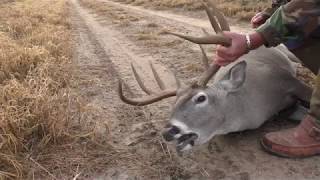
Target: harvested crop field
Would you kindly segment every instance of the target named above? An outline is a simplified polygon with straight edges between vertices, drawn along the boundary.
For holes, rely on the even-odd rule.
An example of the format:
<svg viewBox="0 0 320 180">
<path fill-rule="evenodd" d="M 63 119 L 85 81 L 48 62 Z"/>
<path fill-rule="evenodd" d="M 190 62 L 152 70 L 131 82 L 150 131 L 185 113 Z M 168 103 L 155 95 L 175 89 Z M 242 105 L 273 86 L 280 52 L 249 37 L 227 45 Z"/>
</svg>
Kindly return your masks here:
<svg viewBox="0 0 320 180">
<path fill-rule="evenodd" d="M 133 76 L 130 65 L 132 62 L 143 77 L 145 85 L 156 91 L 158 90 L 148 63 L 153 62 L 161 77 L 170 86 L 174 85 L 173 73 L 186 85 L 199 77 L 200 73 L 204 70 L 201 64 L 201 53 L 198 46 L 165 34 L 167 30 L 184 33 L 197 34 L 203 33 L 201 28 L 211 31 L 211 27 L 198 1 L 187 0 L 133 1 L 88 0 L 10 0 L 0 4 L 0 89 L 3 93 L 0 97 L 0 179 L 113 179 L 117 180 L 144 179 L 225 179 L 229 180 L 270 179 L 319 179 L 320 175 L 319 157 L 303 159 L 285 159 L 269 155 L 261 149 L 258 141 L 264 133 L 294 126 L 297 123 L 279 119 L 269 122 L 259 129 L 215 137 L 208 143 L 181 156 L 177 154 L 173 145 L 165 142 L 160 133 L 167 123 L 174 97 L 148 106 L 138 107 L 124 104 L 117 95 L 118 79 L 124 81 L 126 94 L 130 96 L 143 95 Z M 215 0 L 223 11 L 230 19 L 232 31 L 247 32 L 251 30 L 247 22 L 239 22 L 235 17 L 247 19 L 255 12 L 269 5 L 269 1 L 260 1 L 255 5 L 250 1 L 237 1 Z M 300 77 L 310 83 L 313 76 L 307 71 L 300 69 Z M 210 56 L 214 56 L 214 46 L 205 46 Z"/>
<path fill-rule="evenodd" d="M 217 4 L 218 8 L 227 16 L 237 18 L 237 19 L 248 20 L 256 13 L 267 8 L 271 7 L 271 0 L 234 0 L 236 1 L 228 0 L 213 0 L 213 2 Z M 162 0 L 158 1 L 148 0 L 115 0 L 118 2 L 129 4 L 137 6 L 141 6 L 153 9 L 160 9 L 162 10 L 170 8 L 174 8 L 178 10 L 187 10 L 194 11 L 203 10 L 201 1 L 193 0 Z"/>
</svg>

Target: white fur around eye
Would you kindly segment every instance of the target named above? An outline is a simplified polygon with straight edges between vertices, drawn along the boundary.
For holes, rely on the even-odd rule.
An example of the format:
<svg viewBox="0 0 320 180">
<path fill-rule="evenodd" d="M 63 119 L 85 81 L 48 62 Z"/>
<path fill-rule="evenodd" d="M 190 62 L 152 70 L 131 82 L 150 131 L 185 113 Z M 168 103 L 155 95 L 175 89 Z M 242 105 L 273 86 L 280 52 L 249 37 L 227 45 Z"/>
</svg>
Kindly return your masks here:
<svg viewBox="0 0 320 180">
<path fill-rule="evenodd" d="M 208 104 L 208 97 L 206 93 L 204 92 L 198 92 L 197 94 L 193 96 L 192 100 L 195 104 L 196 102 L 196 106 L 204 106 Z M 202 96 L 206 97 L 204 98 L 206 99 L 202 102 L 198 102 L 198 98 Z"/>
</svg>

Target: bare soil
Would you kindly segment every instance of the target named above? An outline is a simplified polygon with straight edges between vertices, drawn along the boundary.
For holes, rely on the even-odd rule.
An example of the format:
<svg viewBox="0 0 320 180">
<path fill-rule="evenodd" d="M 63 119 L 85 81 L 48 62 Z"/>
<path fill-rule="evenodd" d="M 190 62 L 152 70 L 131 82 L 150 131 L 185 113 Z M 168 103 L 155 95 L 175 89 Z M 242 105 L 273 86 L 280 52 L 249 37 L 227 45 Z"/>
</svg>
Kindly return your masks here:
<svg viewBox="0 0 320 180">
<path fill-rule="evenodd" d="M 152 61 L 160 71 L 161 76 L 169 86 L 174 86 L 172 72 L 176 73 L 183 83 L 188 83 L 197 77 L 203 70 L 200 62 L 201 54 L 197 46 L 173 37 L 163 34 L 163 30 L 168 30 L 192 34 L 202 34 L 201 27 L 211 31 L 209 23 L 202 13 L 186 12 L 178 15 L 173 12 L 148 10 L 107 0 L 94 1 L 82 0 L 72 0 L 72 17 L 75 41 L 75 63 L 79 73 L 79 84 L 78 88 L 89 107 L 95 110 L 93 114 L 85 118 L 94 119 L 98 124 L 99 133 L 112 148 L 113 155 L 100 153 L 92 161 L 98 161 L 108 156 L 105 166 L 99 163 L 99 167 L 92 165 L 94 172 L 79 168 L 80 178 L 87 179 L 230 179 L 238 180 L 259 179 L 320 179 L 319 156 L 305 159 L 285 159 L 269 155 L 261 149 L 258 141 L 264 133 L 294 126 L 294 123 L 282 120 L 273 120 L 257 130 L 231 134 L 214 138 L 206 145 L 196 148 L 191 152 L 180 157 L 176 153 L 173 146 L 164 142 L 161 137 L 161 130 L 170 115 L 170 104 L 173 99 L 169 99 L 149 106 L 136 108 L 125 104 L 120 101 L 117 94 L 117 78 L 121 78 L 130 89 L 126 92 L 130 94 L 143 95 L 136 84 L 131 71 L 130 62 L 134 63 L 138 70 L 142 74 L 147 86 L 158 89 L 152 77 L 148 61 Z M 233 21 L 231 30 L 241 32 L 251 31 L 243 24 L 237 24 Z M 214 47 L 208 47 L 208 51 L 213 54 Z"/>
</svg>

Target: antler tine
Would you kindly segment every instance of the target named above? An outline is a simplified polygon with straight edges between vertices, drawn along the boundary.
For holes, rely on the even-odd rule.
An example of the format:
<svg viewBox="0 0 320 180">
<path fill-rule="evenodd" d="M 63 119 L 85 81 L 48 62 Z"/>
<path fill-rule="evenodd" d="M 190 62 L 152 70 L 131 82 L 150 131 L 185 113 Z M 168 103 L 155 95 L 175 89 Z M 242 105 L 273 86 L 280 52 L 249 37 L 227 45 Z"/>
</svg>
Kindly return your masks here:
<svg viewBox="0 0 320 180">
<path fill-rule="evenodd" d="M 166 88 L 164 83 L 161 79 L 157 71 L 156 71 L 152 62 L 149 62 L 150 64 L 151 69 L 155 79 L 158 85 L 161 90 L 165 90 Z"/>
<path fill-rule="evenodd" d="M 170 34 L 181 38 L 197 44 L 220 44 L 224 46 L 229 46 L 231 44 L 231 40 L 220 34 L 215 35 L 211 35 L 202 37 L 198 37 L 188 36 L 176 33 L 171 32 L 167 32 L 165 33 Z"/>
<path fill-rule="evenodd" d="M 202 60 L 206 70 L 207 69 L 209 68 L 209 59 L 205 52 L 205 51 L 202 45 L 199 45 L 200 48 L 202 53 Z"/>
<path fill-rule="evenodd" d="M 206 70 L 207 69 L 209 68 L 209 59 L 202 45 L 199 45 L 202 53 L 202 60 Z M 204 34 L 208 36 L 211 35 L 205 30 L 207 29 L 201 28 Z"/>
<path fill-rule="evenodd" d="M 160 89 L 163 89 L 159 93 L 153 92 L 146 87 L 142 81 L 133 64 L 131 64 L 132 70 L 137 81 L 142 90 L 146 92 L 149 96 L 145 97 L 137 98 L 126 98 L 123 92 L 123 84 L 121 80 L 119 80 L 118 85 L 118 93 L 121 100 L 126 103 L 131 105 L 140 106 L 148 105 L 161 100 L 167 98 L 174 96 L 176 96 L 178 87 L 179 89 L 180 83 L 176 76 L 174 77 L 177 84 L 177 88 L 171 89 L 166 89 L 166 88 L 158 73 L 155 69 L 152 63 L 150 61 L 150 66 L 152 70 L 154 77 L 159 85 Z"/>
<path fill-rule="evenodd" d="M 202 45 L 199 45 L 200 48 L 202 53 L 202 61 L 205 67 L 205 69 L 208 69 L 209 67 L 209 59 Z M 204 34 L 208 36 L 211 35 L 203 28 L 201 28 Z"/>
<path fill-rule="evenodd" d="M 198 80 L 198 84 L 201 88 L 202 87 L 206 86 L 209 81 L 216 73 L 220 68 L 222 66 L 215 64 L 211 64 L 213 65 L 210 65 L 208 69 L 204 73 L 201 77 L 199 81 Z"/>
<path fill-rule="evenodd" d="M 216 16 L 220 25 L 222 31 L 230 31 L 230 27 L 229 24 L 224 16 L 218 9 L 215 5 L 215 4 L 212 0 L 208 0 L 207 2 L 209 5 L 209 9 L 210 7 L 211 12 L 213 12 Z"/>
<path fill-rule="evenodd" d="M 215 15 L 210 9 L 206 3 L 203 3 L 203 5 L 207 14 L 211 24 L 214 30 L 217 34 L 222 33 L 222 29 L 221 29 L 219 24 L 218 23 L 215 18 Z"/>
<path fill-rule="evenodd" d="M 121 100 L 126 103 L 131 105 L 138 106 L 142 106 L 154 103 L 155 102 L 159 101 L 163 99 L 171 97 L 176 96 L 176 94 L 177 90 L 168 90 L 161 92 L 162 93 L 152 95 L 147 97 L 139 98 L 128 98 L 124 96 L 123 91 L 123 84 L 120 79 L 118 83 L 118 93 Z"/>
<path fill-rule="evenodd" d="M 154 93 L 152 92 L 154 91 L 152 91 L 145 86 L 141 79 L 139 74 L 137 72 L 132 62 L 131 64 L 131 68 L 135 77 L 135 78 L 138 83 L 138 84 L 143 91 L 149 95 Z"/>
</svg>

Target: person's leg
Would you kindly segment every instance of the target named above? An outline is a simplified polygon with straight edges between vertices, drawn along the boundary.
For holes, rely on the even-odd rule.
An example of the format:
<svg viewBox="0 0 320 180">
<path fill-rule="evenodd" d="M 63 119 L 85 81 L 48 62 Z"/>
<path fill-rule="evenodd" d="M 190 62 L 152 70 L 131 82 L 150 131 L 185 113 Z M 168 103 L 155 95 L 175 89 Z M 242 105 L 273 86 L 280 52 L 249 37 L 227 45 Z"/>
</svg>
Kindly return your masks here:
<svg viewBox="0 0 320 180">
<path fill-rule="evenodd" d="M 265 150 L 279 156 L 296 158 L 297 157 L 306 157 L 320 154 L 320 73 L 315 80 L 315 85 L 313 93 L 310 104 L 310 109 L 309 113 L 296 128 L 281 131 L 277 132 L 272 132 L 265 135 L 261 140 L 261 144 Z M 320 41 L 310 41 L 304 47 L 294 51 L 293 52 L 303 63 L 309 69 L 316 74 L 320 66 L 320 61 L 316 58 L 320 56 Z"/>
<path fill-rule="evenodd" d="M 317 119 L 317 123 L 320 124 L 320 71 L 315 79 L 315 84 L 311 100 L 310 105 L 310 114 L 316 118 Z"/>
<path fill-rule="evenodd" d="M 311 70 L 314 74 L 318 74 L 318 70 L 320 69 L 320 62 L 318 59 L 318 58 L 320 55 L 320 39 L 309 39 L 304 43 L 302 47 L 295 49 L 291 50 L 291 52 L 297 56 L 302 62 L 304 66 Z"/>
<path fill-rule="evenodd" d="M 320 125 L 320 73 L 318 72 L 320 68 L 320 62 L 318 58 L 320 55 L 320 39 L 311 39 L 307 41 L 306 41 L 303 47 L 293 50 L 292 51 L 303 63 L 304 66 L 311 70 L 314 74 L 318 74 L 315 80 L 315 84 L 313 93 L 310 104 L 310 114 L 314 116 L 317 120 L 317 121 Z"/>
</svg>

